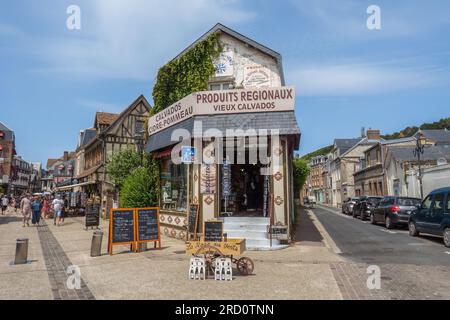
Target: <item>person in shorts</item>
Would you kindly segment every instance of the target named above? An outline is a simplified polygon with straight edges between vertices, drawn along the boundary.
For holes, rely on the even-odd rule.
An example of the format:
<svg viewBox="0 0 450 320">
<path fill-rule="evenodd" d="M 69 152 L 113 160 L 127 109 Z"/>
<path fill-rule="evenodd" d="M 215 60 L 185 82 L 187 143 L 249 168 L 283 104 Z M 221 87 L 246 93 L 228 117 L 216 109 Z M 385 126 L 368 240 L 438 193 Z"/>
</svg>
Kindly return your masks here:
<svg viewBox="0 0 450 320">
<path fill-rule="evenodd" d="M 63 199 L 62 201 L 59 195 L 53 200 L 52 204 L 54 212 L 54 225 L 60 226 L 61 224 L 63 214 L 62 209 L 64 204 Z"/>
<path fill-rule="evenodd" d="M 9 203 L 9 200 L 7 196 L 5 195 L 3 195 L 1 199 L 1 209 L 2 215 L 4 215 Z"/>
</svg>

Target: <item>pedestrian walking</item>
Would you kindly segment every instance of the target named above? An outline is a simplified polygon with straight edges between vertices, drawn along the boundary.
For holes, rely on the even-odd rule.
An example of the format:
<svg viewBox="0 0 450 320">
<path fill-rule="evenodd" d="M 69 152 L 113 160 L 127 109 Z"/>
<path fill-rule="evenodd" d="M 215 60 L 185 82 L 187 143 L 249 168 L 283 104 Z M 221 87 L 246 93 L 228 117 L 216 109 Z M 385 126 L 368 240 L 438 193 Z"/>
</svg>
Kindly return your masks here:
<svg viewBox="0 0 450 320">
<path fill-rule="evenodd" d="M 28 227 L 29 225 L 29 221 L 32 214 L 31 203 L 30 198 L 27 194 L 20 202 L 20 208 L 23 218 L 23 227 L 25 227 L 25 223 Z"/>
<path fill-rule="evenodd" d="M 49 206 L 49 202 L 47 197 L 45 196 L 42 203 L 42 210 L 43 218 L 46 219 L 48 218 L 49 210 L 50 209 Z"/>
<path fill-rule="evenodd" d="M 3 195 L 1 199 L 1 209 L 2 215 L 4 215 L 9 203 L 9 200 L 7 196 L 5 195 Z"/>
<path fill-rule="evenodd" d="M 39 226 L 40 218 L 41 216 L 42 204 L 39 198 L 39 197 L 36 196 L 33 201 L 31 205 L 32 211 L 32 224 L 38 226 Z"/>
<path fill-rule="evenodd" d="M 61 200 L 59 195 L 58 194 L 54 200 L 53 200 L 52 204 L 54 212 L 54 225 L 60 226 L 62 217 L 62 208 L 64 203 L 63 200 Z"/>
</svg>

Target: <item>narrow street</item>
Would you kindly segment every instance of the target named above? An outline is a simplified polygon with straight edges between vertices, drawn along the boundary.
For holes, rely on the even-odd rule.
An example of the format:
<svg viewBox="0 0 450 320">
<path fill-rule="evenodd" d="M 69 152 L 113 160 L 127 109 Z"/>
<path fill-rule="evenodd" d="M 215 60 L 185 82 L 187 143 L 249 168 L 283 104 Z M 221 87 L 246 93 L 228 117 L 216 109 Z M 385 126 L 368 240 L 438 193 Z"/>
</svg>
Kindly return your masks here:
<svg viewBox="0 0 450 320">
<path fill-rule="evenodd" d="M 334 265 L 334 273 L 344 297 L 351 299 L 366 298 L 357 296 L 368 293 L 367 288 L 363 288 L 362 280 L 367 279 L 367 267 L 373 265 L 380 267 L 381 273 L 381 290 L 370 290 L 370 297 L 390 299 L 448 299 L 450 295 L 450 251 L 443 244 L 441 239 L 429 236 L 410 237 L 406 228 L 402 229 L 386 230 L 382 225 L 372 225 L 368 222 L 359 220 L 342 214 L 336 209 L 317 207 L 312 210 L 341 253 L 338 254 L 349 262 L 343 265 L 339 264 Z"/>
</svg>

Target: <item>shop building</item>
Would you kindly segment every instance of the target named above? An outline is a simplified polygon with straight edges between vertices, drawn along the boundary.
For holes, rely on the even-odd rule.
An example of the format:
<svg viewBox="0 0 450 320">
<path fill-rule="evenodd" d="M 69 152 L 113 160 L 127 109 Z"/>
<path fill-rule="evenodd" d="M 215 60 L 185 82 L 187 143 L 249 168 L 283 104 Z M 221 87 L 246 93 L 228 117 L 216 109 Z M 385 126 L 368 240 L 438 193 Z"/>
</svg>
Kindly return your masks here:
<svg viewBox="0 0 450 320">
<path fill-rule="evenodd" d="M 118 194 L 115 186 L 110 180 L 106 171 L 106 167 L 109 161 L 117 154 L 129 148 L 137 148 L 139 141 L 142 141 L 145 130 L 145 123 L 149 116 L 151 108 L 145 97 L 141 95 L 134 101 L 120 114 L 97 112 L 96 114 L 93 128 L 85 130 L 80 134 L 78 146 L 76 154 L 76 162 L 79 166 L 76 177 L 77 179 L 76 184 L 69 186 L 71 190 L 81 193 L 84 198 L 89 198 L 96 202 L 100 202 L 101 208 L 101 216 L 107 219 L 109 210 L 118 202 Z"/>
<path fill-rule="evenodd" d="M 11 171 L 12 167 L 13 158 L 15 154 L 15 139 L 14 132 L 10 129 L 0 122 L 0 186 L 3 191 L 7 193 L 10 192 Z"/>
<path fill-rule="evenodd" d="M 154 153 L 160 164 L 161 176 L 160 215 L 162 232 L 166 235 L 183 240 L 187 239 L 188 208 L 192 204 L 197 204 L 199 209 L 196 235 L 201 237 L 204 221 L 216 219 L 224 220 L 224 231 L 228 238 L 245 238 L 248 250 L 259 250 L 280 248 L 289 241 L 290 228 L 294 217 L 293 166 L 294 151 L 299 148 L 300 132 L 295 116 L 295 89 L 285 85 L 281 55 L 266 47 L 222 25 L 218 24 L 187 49 L 214 33 L 218 33 L 223 50 L 219 58 L 215 60 L 216 73 L 209 81 L 209 91 L 194 92 L 150 118 L 148 128 L 147 152 Z M 273 240 L 270 235 L 274 225 L 286 231 L 285 238 Z M 184 55 L 184 50 L 176 59 Z"/>
</svg>

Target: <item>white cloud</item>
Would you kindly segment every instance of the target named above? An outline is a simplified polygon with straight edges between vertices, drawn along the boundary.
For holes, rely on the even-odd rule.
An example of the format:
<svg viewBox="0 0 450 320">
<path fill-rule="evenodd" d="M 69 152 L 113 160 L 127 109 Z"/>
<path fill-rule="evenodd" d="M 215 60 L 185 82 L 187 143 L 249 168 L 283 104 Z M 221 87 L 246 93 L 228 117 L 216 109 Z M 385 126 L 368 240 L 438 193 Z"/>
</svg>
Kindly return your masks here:
<svg viewBox="0 0 450 320">
<path fill-rule="evenodd" d="M 374 94 L 421 88 L 427 87 L 440 84 L 443 80 L 441 74 L 427 69 L 411 69 L 379 65 L 359 65 L 350 64 L 346 65 L 312 66 L 306 66 L 300 67 L 290 73 L 290 81 L 296 85 L 298 94 L 302 96 L 345 96 Z"/>
<path fill-rule="evenodd" d="M 181 0 L 177 1 L 157 0 L 99 0 L 94 2 L 81 3 L 82 19 L 82 30 L 72 34 L 68 32 L 65 38 L 51 39 L 41 43 L 38 50 L 47 63 L 44 71 L 58 72 L 72 76 L 80 75 L 147 80 L 155 76 L 158 68 L 173 57 L 198 37 L 218 22 L 235 24 L 254 18 L 255 14 L 241 9 L 240 1 L 234 0 L 222 0 L 218 1 L 202 0 Z"/>
</svg>

